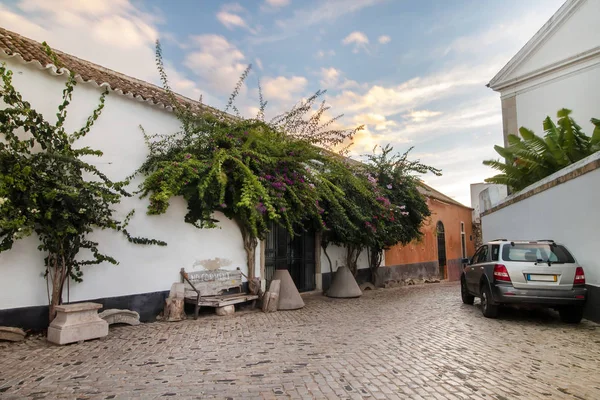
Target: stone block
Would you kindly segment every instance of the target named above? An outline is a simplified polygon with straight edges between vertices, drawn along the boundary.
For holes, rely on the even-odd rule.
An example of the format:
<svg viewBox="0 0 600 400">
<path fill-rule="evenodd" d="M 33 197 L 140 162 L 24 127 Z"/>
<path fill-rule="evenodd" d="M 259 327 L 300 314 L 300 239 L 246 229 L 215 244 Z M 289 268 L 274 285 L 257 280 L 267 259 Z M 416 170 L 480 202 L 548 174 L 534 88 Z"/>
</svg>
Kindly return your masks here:
<svg viewBox="0 0 600 400">
<path fill-rule="evenodd" d="M 123 309 L 110 309 L 106 310 L 99 314 L 99 317 L 104 320 L 110 325 L 115 324 L 140 325 L 140 317 L 138 313 L 134 311 Z"/>
<path fill-rule="evenodd" d="M 19 328 L 11 327 L 0 326 L 0 341 L 13 341 L 11 342 L 21 341 L 25 339 L 26 334 L 23 330 Z"/>
<path fill-rule="evenodd" d="M 220 316 L 226 316 L 233 315 L 235 312 L 235 306 L 233 305 L 226 305 L 228 306 L 218 307 L 216 309 L 216 314 Z"/>
<path fill-rule="evenodd" d="M 183 283 L 173 283 L 171 287 L 169 296 L 170 298 L 174 298 L 181 299 L 185 297 L 185 284 Z"/>
<path fill-rule="evenodd" d="M 47 341 L 60 345 L 103 337 L 108 335 L 108 323 L 99 317 L 97 310 L 102 308 L 102 304 L 88 302 L 82 303 L 56 306 L 57 315 L 48 328 Z"/>
</svg>

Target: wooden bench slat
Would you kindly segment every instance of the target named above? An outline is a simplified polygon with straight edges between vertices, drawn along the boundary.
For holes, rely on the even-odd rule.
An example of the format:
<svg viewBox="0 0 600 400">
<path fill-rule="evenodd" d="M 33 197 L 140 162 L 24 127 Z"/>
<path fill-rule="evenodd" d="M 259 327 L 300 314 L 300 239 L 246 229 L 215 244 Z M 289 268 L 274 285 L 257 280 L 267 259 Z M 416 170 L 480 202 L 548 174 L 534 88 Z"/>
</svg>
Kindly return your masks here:
<svg viewBox="0 0 600 400">
<path fill-rule="evenodd" d="M 182 279 L 185 285 L 184 297 L 186 303 L 191 303 L 195 305 L 195 319 L 197 319 L 200 306 L 221 307 L 257 300 L 260 296 L 250 294 L 242 293 L 242 272 L 238 270 L 231 271 L 227 270 L 201 271 L 187 272 L 182 268 L 181 273 Z M 238 289 L 240 293 L 226 294 L 222 294 L 232 289 Z"/>
</svg>

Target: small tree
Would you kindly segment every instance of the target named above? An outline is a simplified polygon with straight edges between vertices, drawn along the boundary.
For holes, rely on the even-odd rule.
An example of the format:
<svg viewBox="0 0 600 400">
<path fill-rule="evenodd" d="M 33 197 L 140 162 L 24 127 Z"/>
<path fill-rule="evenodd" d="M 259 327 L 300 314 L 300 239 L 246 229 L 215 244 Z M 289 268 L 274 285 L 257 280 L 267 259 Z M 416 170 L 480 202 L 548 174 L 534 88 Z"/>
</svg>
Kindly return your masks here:
<svg viewBox="0 0 600 400">
<path fill-rule="evenodd" d="M 84 156 L 102 156 L 102 152 L 87 147 L 75 148 L 77 140 L 87 135 L 103 109 L 107 91 L 101 95 L 99 104 L 82 128 L 71 134 L 67 133 L 64 126 L 76 81 L 72 71 L 67 80 L 55 124 L 50 123 L 25 100 L 12 84 L 12 72 L 2 65 L 0 71 L 2 82 L 0 93 L 3 106 L 0 110 L 0 132 L 5 142 L 0 142 L 0 252 L 10 250 L 15 241 L 35 233 L 40 241 L 39 250 L 45 252 L 45 277 L 49 285 L 49 320 L 54 319 L 56 306 L 62 303 L 63 289 L 68 280 L 82 281 L 83 266 L 106 262 L 117 264 L 116 260 L 100 251 L 98 244 L 87 237 L 95 229 L 110 229 L 123 232 L 130 242 L 138 244 L 166 244 L 159 241 L 132 237 L 125 229 L 133 211 L 122 222 L 116 218 L 112 206 L 118 203 L 123 196 L 130 196 L 125 190 L 126 182 L 113 182 L 93 165 L 82 160 Z M 44 42 L 45 49 L 56 66 L 62 66 L 57 57 Z M 91 255 L 91 259 L 83 260 L 79 252 L 84 249 Z"/>
<path fill-rule="evenodd" d="M 533 131 L 523 127 L 519 129 L 520 137 L 512 134 L 508 136 L 509 147 L 494 146 L 495 151 L 506 161 L 494 160 L 485 160 L 483 164 L 503 172 L 485 180 L 489 183 L 506 185 L 515 191 L 519 191 L 573 163 L 578 161 L 600 150 L 600 120 L 594 118 L 590 120 L 595 127 L 592 137 L 587 136 L 576 122 L 570 117 L 571 111 L 567 109 L 562 109 L 557 112 L 558 121 L 557 125 L 548 116 L 543 123 L 543 127 L 546 134 L 542 137 L 535 135 Z"/>
<path fill-rule="evenodd" d="M 379 215 L 375 214 L 372 220 L 367 222 L 367 226 L 372 233 L 366 242 L 369 252 L 369 265 L 373 282 L 375 283 L 376 271 L 381 264 L 384 250 L 394 245 L 399 244 L 405 245 L 414 240 L 419 240 L 422 236 L 421 228 L 426 219 L 431 214 L 425 199 L 420 193 L 418 188 L 421 183 L 417 175 L 421 174 L 432 173 L 437 176 L 441 175 L 441 171 L 436 168 L 423 164 L 418 160 L 409 161 L 408 156 L 412 147 L 402 154 L 393 154 L 393 148 L 388 145 L 380 148 L 380 153 L 375 152 L 369 156 L 365 169 L 373 186 L 373 193 L 377 196 L 376 200 L 383 206 L 384 212 Z"/>
<path fill-rule="evenodd" d="M 364 164 L 354 162 L 343 165 L 339 168 L 329 167 L 329 177 L 344 193 L 341 203 L 344 212 L 338 212 L 334 207 L 332 212 L 325 206 L 324 218 L 329 231 L 324 234 L 322 246 L 326 249 L 330 243 L 346 246 L 346 265 L 356 275 L 358 271 L 357 260 L 363 250 L 368 250 L 371 281 L 375 283 L 376 271 L 381 263 L 385 249 L 398 243 L 405 244 L 422 236 L 420 229 L 424 221 L 430 214 L 424 198 L 418 191 L 419 179 L 414 175 L 430 172 L 439 175 L 440 171 L 416 161 L 408 161 L 408 154 L 411 149 L 403 154 L 392 155 L 394 149 L 389 145 L 381 148 L 377 146 Z"/>
</svg>

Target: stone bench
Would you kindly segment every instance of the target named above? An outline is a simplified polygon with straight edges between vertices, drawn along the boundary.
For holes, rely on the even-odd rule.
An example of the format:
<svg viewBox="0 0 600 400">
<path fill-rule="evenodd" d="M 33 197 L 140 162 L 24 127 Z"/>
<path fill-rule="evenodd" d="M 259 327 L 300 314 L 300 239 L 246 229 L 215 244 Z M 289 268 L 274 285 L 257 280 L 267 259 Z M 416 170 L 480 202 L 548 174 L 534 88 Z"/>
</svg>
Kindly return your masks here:
<svg viewBox="0 0 600 400">
<path fill-rule="evenodd" d="M 57 315 L 48 328 L 47 341 L 61 345 L 65 344 L 103 337 L 108 335 L 108 323 L 99 317 L 97 310 L 103 308 L 102 304 L 88 302 L 56 306 Z"/>
</svg>

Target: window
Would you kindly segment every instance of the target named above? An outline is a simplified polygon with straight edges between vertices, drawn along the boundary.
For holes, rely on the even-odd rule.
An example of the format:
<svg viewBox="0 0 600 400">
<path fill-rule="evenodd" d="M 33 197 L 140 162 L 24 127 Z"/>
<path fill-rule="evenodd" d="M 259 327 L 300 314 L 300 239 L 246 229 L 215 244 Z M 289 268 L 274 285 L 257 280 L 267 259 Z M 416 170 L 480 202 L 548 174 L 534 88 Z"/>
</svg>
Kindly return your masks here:
<svg viewBox="0 0 600 400">
<path fill-rule="evenodd" d="M 492 245 L 492 261 L 499 261 L 499 253 L 500 245 Z"/>
<path fill-rule="evenodd" d="M 461 236 L 461 242 L 462 258 L 466 258 L 467 257 L 466 246 L 466 240 L 465 227 L 464 222 L 460 222 Z"/>
<path fill-rule="evenodd" d="M 477 258 L 475 263 L 479 264 L 480 263 L 484 263 L 488 261 L 488 246 L 483 246 L 480 250 L 477 255 Z"/>
<path fill-rule="evenodd" d="M 568 263 L 574 263 L 575 261 L 573 257 L 564 246 L 552 244 L 540 243 L 515 243 L 514 245 L 506 244 L 504 245 L 502 253 L 502 259 L 506 261 L 535 262 Z"/>
<path fill-rule="evenodd" d="M 484 246 L 480 247 L 472 258 L 470 264 L 476 264 L 484 262 L 488 261 L 487 260 L 488 247 L 487 246 Z"/>
</svg>

